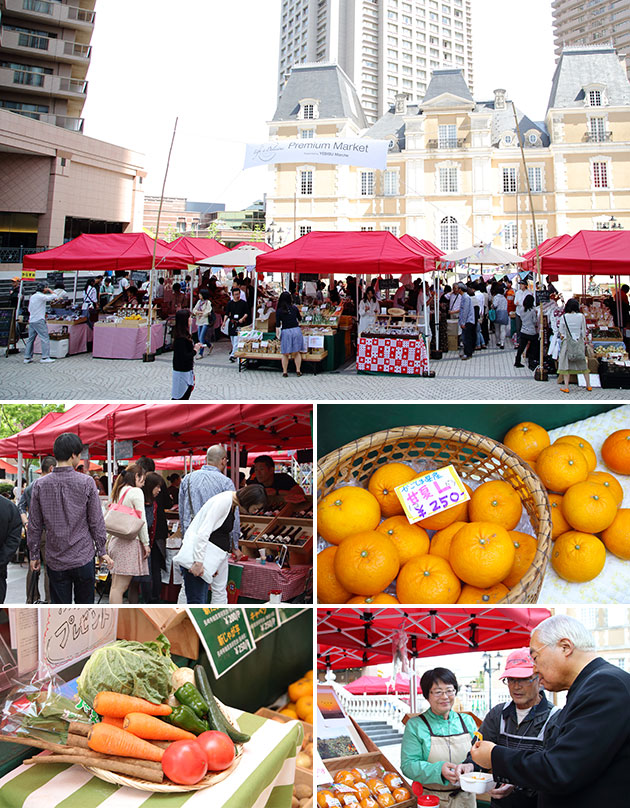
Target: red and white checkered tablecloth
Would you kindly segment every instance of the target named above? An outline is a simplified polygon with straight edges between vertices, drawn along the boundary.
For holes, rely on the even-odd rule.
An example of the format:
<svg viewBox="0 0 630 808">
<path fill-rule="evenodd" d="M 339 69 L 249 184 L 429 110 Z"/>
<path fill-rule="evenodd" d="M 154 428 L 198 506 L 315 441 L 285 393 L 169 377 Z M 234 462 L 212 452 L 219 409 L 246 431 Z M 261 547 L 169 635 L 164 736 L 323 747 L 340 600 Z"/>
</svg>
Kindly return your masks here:
<svg viewBox="0 0 630 808">
<path fill-rule="evenodd" d="M 296 565 L 290 568 L 279 569 L 274 563 L 259 564 L 255 561 L 248 561 L 240 560 L 239 565 L 243 567 L 240 596 L 242 598 L 252 598 L 258 600 L 268 601 L 270 590 L 281 590 L 283 602 L 303 594 L 311 569 L 310 565 Z"/>
<path fill-rule="evenodd" d="M 419 375 L 429 370 L 428 355 L 424 339 L 412 340 L 397 338 L 383 338 L 359 337 L 356 362 L 357 370 L 412 375 Z"/>
</svg>

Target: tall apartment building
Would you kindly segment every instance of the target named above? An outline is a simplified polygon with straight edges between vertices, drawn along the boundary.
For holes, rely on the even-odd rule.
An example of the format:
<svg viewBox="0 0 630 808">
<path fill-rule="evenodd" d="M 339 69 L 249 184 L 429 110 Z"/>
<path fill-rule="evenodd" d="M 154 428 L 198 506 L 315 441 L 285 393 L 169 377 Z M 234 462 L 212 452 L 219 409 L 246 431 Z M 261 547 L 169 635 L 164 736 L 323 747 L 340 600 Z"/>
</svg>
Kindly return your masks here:
<svg viewBox="0 0 630 808">
<path fill-rule="evenodd" d="M 411 99 L 421 99 L 426 91 L 432 70 L 448 67 L 462 70 L 471 89 L 473 85 L 471 12 L 471 0 L 326 0 L 282 0 L 278 92 L 279 99 L 292 67 L 301 63 L 324 62 L 338 64 L 354 84 L 368 121 L 373 124 L 394 102 L 396 93 L 404 93 Z"/>
<path fill-rule="evenodd" d="M 71 3 L 66 0 L 0 0 L 0 107 L 35 119 L 78 132 L 83 130 L 82 112 L 87 92 L 86 76 L 90 62 L 91 47 L 90 43 L 94 27 L 95 11 L 95 0 L 75 0 Z"/>
<path fill-rule="evenodd" d="M 626 61 L 627 69 L 630 76 L 630 3 L 626 0 L 552 0 L 555 52 L 559 58 L 565 46 L 612 45 Z"/>
</svg>

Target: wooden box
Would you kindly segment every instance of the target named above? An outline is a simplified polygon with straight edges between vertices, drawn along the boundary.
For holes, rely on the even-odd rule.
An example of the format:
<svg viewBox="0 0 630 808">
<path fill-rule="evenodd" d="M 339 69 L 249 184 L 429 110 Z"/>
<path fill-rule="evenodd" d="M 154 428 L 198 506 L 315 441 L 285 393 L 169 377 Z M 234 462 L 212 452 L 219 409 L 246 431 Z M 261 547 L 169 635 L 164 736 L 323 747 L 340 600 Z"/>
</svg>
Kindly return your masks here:
<svg viewBox="0 0 630 808">
<path fill-rule="evenodd" d="M 185 608 L 179 607 L 166 607 L 155 608 L 136 607 L 128 609 L 119 609 L 117 638 L 145 642 L 154 640 L 160 633 L 164 633 L 171 644 L 171 653 L 191 659 L 197 659 L 199 655 L 199 638 Z"/>
<path fill-rule="evenodd" d="M 314 784 L 313 771 L 296 768 L 295 781 L 295 785 L 304 784 L 310 785 L 314 792 L 315 791 Z M 312 798 L 303 804 L 303 808 L 312 808 L 314 804 L 314 797 L 310 797 Z"/>
<path fill-rule="evenodd" d="M 396 808 L 416 808 L 417 804 L 417 800 L 411 789 L 411 784 L 399 773 L 382 752 L 377 750 L 360 755 L 354 755 L 336 758 L 327 759 L 323 761 L 324 765 L 333 777 L 335 772 L 344 769 L 349 769 L 377 764 L 382 765 L 385 770 L 399 775 L 403 781 L 404 786 L 412 795 L 410 799 L 400 803 L 396 803 Z"/>
</svg>

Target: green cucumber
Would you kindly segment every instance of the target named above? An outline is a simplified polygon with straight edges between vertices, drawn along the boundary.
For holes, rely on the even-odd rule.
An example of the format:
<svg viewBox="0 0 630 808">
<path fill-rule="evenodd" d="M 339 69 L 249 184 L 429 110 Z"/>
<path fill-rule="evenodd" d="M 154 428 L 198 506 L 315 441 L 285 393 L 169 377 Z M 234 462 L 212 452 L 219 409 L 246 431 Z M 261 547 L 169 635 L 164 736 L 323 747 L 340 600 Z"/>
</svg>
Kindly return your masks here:
<svg viewBox="0 0 630 808">
<path fill-rule="evenodd" d="M 243 744 L 249 741 L 251 736 L 245 733 L 242 733 L 235 729 L 227 720 L 220 709 L 211 690 L 205 670 L 202 665 L 197 665 L 194 670 L 197 689 L 208 706 L 208 722 L 213 725 L 216 730 L 226 733 L 234 743 Z"/>
</svg>

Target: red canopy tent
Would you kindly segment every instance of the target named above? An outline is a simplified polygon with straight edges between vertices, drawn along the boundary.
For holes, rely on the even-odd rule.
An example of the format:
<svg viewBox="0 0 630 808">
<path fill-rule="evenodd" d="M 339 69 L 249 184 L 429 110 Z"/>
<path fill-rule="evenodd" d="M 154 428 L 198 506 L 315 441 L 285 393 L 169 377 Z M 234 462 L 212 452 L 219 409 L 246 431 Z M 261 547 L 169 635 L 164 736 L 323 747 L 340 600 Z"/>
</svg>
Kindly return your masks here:
<svg viewBox="0 0 630 808">
<path fill-rule="evenodd" d="M 169 243 L 169 246 L 176 251 L 184 255 L 189 259 L 188 263 L 193 264 L 202 259 L 228 251 L 228 248 L 216 240 L 211 238 L 193 237 L 182 236 Z"/>
<path fill-rule="evenodd" d="M 572 275 L 630 275 L 630 231 L 620 230 L 607 230 L 597 231 L 583 230 L 570 237 L 560 236 L 541 256 L 541 270 L 545 273 Z"/>
<path fill-rule="evenodd" d="M 436 260 L 445 254 L 443 251 L 438 248 L 430 241 L 424 239 L 420 239 L 408 234 L 404 234 L 400 239 L 401 242 L 424 257 L 425 261 L 425 267 L 426 271 L 432 270 L 436 270 Z"/>
<path fill-rule="evenodd" d="M 389 678 L 377 676 L 369 676 L 365 675 L 354 681 L 343 686 L 351 693 L 357 695 L 380 695 L 394 693 L 401 693 L 408 694 L 410 691 L 410 680 L 398 673 L 395 682 L 393 686 Z M 420 693 L 419 681 L 416 688 Z"/>
<path fill-rule="evenodd" d="M 186 459 L 191 460 L 193 468 L 199 468 L 205 464 L 206 458 L 205 454 L 196 455 L 189 456 L 173 456 L 160 458 L 155 460 L 156 470 L 172 470 L 177 471 L 184 470 Z M 265 451 L 264 454 L 270 456 L 275 463 L 288 464 L 291 462 L 291 454 L 287 452 Z M 247 466 L 251 466 L 256 458 L 263 453 L 262 451 L 248 452 L 247 462 Z"/>
<path fill-rule="evenodd" d="M 310 448 L 312 444 L 311 421 L 312 405 L 202 404 L 174 404 L 170 403 L 78 404 L 63 413 L 50 413 L 22 432 L 0 441 L 0 456 L 17 457 L 19 451 L 23 456 L 34 457 L 50 453 L 56 437 L 63 432 L 75 432 L 90 449 L 90 457 L 107 458 L 108 442 L 128 440 L 133 442 L 134 455 L 146 454 L 151 457 L 180 456 L 194 454 L 215 443 L 237 443 L 251 451 L 262 452 L 269 449 Z"/>
<path fill-rule="evenodd" d="M 539 245 L 538 250 L 540 256 L 545 255 L 548 251 L 568 242 L 572 237 L 568 235 L 561 235 L 546 239 Z M 533 248 L 521 256 L 525 259 L 525 262 L 521 265 L 523 270 L 536 271 L 536 250 Z"/>
<path fill-rule="evenodd" d="M 251 242 L 243 241 L 238 244 L 232 249 L 234 250 L 238 249 L 242 247 L 253 247 L 257 248 L 266 253 L 272 251 L 273 249 L 271 246 L 264 242 Z"/>
<path fill-rule="evenodd" d="M 542 608 L 503 608 L 479 606 L 475 607 L 431 608 L 373 608 L 355 607 L 339 609 L 319 609 L 317 639 L 318 644 L 317 663 L 319 669 L 344 669 L 392 662 L 392 641 L 396 631 L 403 628 L 408 638 L 407 648 L 410 656 L 422 657 L 479 651 L 490 651 L 528 646 L 531 631 L 544 619 L 550 616 L 549 610 Z"/>
<path fill-rule="evenodd" d="M 151 270 L 155 240 L 144 233 L 123 233 L 121 234 L 83 234 L 60 246 L 41 253 L 25 255 L 23 265 L 25 270 L 56 271 L 72 271 L 141 270 Z M 186 256 L 176 251 L 166 242 L 158 240 L 156 254 L 156 269 L 182 269 L 188 266 L 189 260 Z"/>
<path fill-rule="evenodd" d="M 307 234 L 282 247 L 257 257 L 256 266 L 258 272 L 307 273 L 325 275 L 336 273 L 361 274 L 383 274 L 400 275 L 406 273 L 422 273 L 426 271 L 423 259 L 416 250 L 410 248 L 388 231 L 340 232 L 315 231 Z"/>
</svg>

